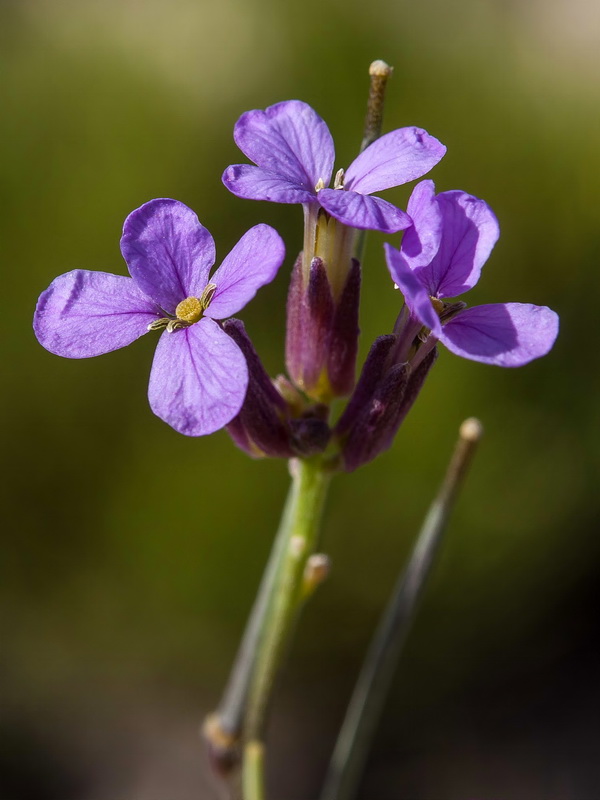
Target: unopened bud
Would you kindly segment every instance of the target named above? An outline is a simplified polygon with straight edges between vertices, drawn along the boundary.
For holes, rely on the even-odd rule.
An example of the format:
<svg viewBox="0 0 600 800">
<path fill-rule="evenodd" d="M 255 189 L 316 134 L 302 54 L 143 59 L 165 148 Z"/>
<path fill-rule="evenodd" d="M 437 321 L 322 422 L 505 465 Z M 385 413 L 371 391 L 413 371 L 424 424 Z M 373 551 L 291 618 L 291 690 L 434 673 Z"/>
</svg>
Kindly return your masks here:
<svg viewBox="0 0 600 800">
<path fill-rule="evenodd" d="M 307 561 L 304 572 L 301 594 L 303 599 L 308 598 L 316 589 L 320 585 L 325 581 L 329 574 L 331 569 L 331 560 L 326 554 L 312 554 Z"/>
<path fill-rule="evenodd" d="M 334 432 L 341 444 L 342 459 L 346 471 L 352 471 L 371 460 L 390 447 L 399 428 L 420 392 L 426 377 L 437 356 L 437 351 L 432 349 L 414 369 L 408 363 L 398 363 L 393 359 L 397 336 L 380 336 L 373 345 L 365 363 L 362 373 L 351 399 Z"/>
</svg>

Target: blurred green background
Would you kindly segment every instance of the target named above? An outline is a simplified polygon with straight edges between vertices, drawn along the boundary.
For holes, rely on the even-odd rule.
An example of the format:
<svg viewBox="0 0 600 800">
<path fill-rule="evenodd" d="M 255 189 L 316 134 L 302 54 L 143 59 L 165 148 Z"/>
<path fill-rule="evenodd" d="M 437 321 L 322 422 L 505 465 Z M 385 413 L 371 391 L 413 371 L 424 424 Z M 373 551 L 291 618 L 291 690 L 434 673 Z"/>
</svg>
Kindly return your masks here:
<svg viewBox="0 0 600 800">
<path fill-rule="evenodd" d="M 290 5 L 271 0 L 45 0 L 4 0 L 0 7 L 0 178 L 3 291 L 2 379 L 2 545 L 0 555 L 0 799 L 5 800 L 210 800 L 220 798 L 197 739 L 198 722 L 216 705 L 268 552 L 288 482 L 284 462 L 251 462 L 222 433 L 198 441 L 180 436 L 151 414 L 145 396 L 154 343 L 149 336 L 125 350 L 97 359 L 70 362 L 50 355 L 35 342 L 30 323 L 37 296 L 57 274 L 79 267 L 125 273 L 118 242 L 127 213 L 153 197 L 175 197 L 191 205 L 215 237 L 221 257 L 250 225 L 265 221 L 279 229 L 288 245 L 287 265 L 242 316 L 270 372 L 282 371 L 286 279 L 302 239 L 300 208 L 245 202 L 229 194 L 219 180 L 224 167 L 243 160 L 232 141 L 233 123 L 243 111 L 295 97 L 308 101 L 326 119 L 337 143 L 338 166 L 350 163 L 360 143 L 370 61 L 382 57 L 395 67 L 384 128 L 420 124 L 448 145 L 448 154 L 433 174 L 439 190 L 460 188 L 487 199 L 500 219 L 502 235 L 470 302 L 522 301 L 549 305 L 561 313 L 562 333 L 551 355 L 520 370 L 500 370 L 442 354 L 393 449 L 368 467 L 334 481 L 326 516 L 324 545 L 334 569 L 304 616 L 276 702 L 269 769 L 276 800 L 314 800 L 365 645 L 443 470 L 462 418 L 478 415 L 487 435 L 458 508 L 384 715 L 362 788 L 362 800 L 496 800 L 598 800 L 600 722 L 598 590 L 600 575 L 598 456 L 597 298 L 600 251 L 600 9 L 586 0 L 481 1 L 312 0 Z M 381 235 L 370 236 L 364 267 L 361 350 L 393 325 L 398 301 L 384 267 Z M 410 186 L 384 195 L 404 205 Z"/>
</svg>

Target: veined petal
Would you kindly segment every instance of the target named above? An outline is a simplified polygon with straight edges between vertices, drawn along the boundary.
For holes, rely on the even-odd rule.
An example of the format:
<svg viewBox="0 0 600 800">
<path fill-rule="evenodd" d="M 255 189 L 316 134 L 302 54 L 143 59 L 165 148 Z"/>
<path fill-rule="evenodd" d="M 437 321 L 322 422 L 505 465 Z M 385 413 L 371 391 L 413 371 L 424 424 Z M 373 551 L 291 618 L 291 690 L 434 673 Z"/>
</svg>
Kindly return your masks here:
<svg viewBox="0 0 600 800">
<path fill-rule="evenodd" d="M 442 331 L 439 337 L 449 350 L 458 355 L 475 361 L 507 367 L 518 367 L 547 354 L 552 347 L 558 334 L 559 324 L 558 314 L 548 308 L 529 304 L 513 303 L 484 305 L 465 309 L 443 326 Z"/>
<path fill-rule="evenodd" d="M 171 333 L 165 331 L 161 336 L 156 350 L 150 377 L 148 396 L 153 412 L 180 433 L 190 436 L 199 436 L 211 433 L 223 427 L 237 415 L 243 403 L 248 383 L 248 369 L 242 352 L 229 336 L 211 319 L 203 318 L 198 323 Z"/>
<path fill-rule="evenodd" d="M 361 194 L 354 191 L 323 189 L 317 195 L 318 201 L 329 214 L 348 226 L 361 229 L 376 230 L 386 233 L 393 233 L 411 226 L 411 221 L 407 214 L 390 203 L 381 199 Z"/>
<path fill-rule="evenodd" d="M 446 152 L 445 146 L 422 129 L 415 127 L 405 127 L 386 134 L 377 139 L 356 158 L 346 171 L 345 180 L 346 188 L 365 194 L 369 194 L 400 185 L 421 177 L 432 169 L 439 162 Z"/>
<path fill-rule="evenodd" d="M 440 208 L 435 199 L 435 186 L 433 181 L 425 180 L 416 185 L 408 202 L 407 211 L 413 223 L 405 232 L 402 239 L 401 250 L 403 256 L 412 269 L 426 267 L 430 264 L 438 250 L 440 245 L 442 229 L 442 216 Z M 424 275 L 423 282 L 429 286 L 430 280 Z"/>
<path fill-rule="evenodd" d="M 330 182 L 334 159 L 334 145 L 329 129 L 321 117 L 306 103 L 296 100 L 276 103 L 264 110 L 252 110 L 242 115 L 235 125 L 234 134 L 235 142 L 245 155 L 261 168 L 277 174 L 282 178 L 311 191 L 321 178 L 326 185 Z"/>
<path fill-rule="evenodd" d="M 177 303 L 190 296 L 199 296 L 206 285 L 209 271 L 215 260 L 215 246 L 212 236 L 199 221 L 197 215 L 183 203 L 170 199 L 156 199 L 145 204 L 130 214 L 125 221 L 121 245 L 121 251 L 131 275 L 141 289 L 168 313 L 174 313 Z"/>
<path fill-rule="evenodd" d="M 494 213 L 484 201 L 461 191 L 449 191 L 439 194 L 435 199 L 442 216 L 442 229 L 440 246 L 427 270 L 430 284 L 431 294 L 441 297 L 455 297 L 472 288 L 479 279 L 482 267 L 487 260 L 499 236 L 499 225 Z M 421 222 L 415 221 L 415 227 L 423 229 L 427 227 L 429 221 L 424 218 Z"/>
<path fill-rule="evenodd" d="M 442 329 L 438 316 L 433 307 L 429 293 L 417 275 L 406 262 L 401 252 L 387 243 L 384 246 L 387 265 L 392 278 L 404 296 L 407 305 L 412 313 L 420 320 L 423 325 L 431 330 L 438 338 Z"/>
<path fill-rule="evenodd" d="M 225 258 L 221 265 L 210 278 L 210 283 L 215 284 L 217 288 L 205 315 L 215 319 L 224 319 L 238 312 L 254 297 L 259 288 L 273 280 L 285 257 L 285 246 L 279 234 L 269 225 L 260 224 L 247 231 Z"/>
<path fill-rule="evenodd" d="M 271 172 L 253 165 L 232 165 L 226 169 L 222 176 L 222 180 L 227 189 L 237 196 L 245 199 L 262 200 L 283 203 L 302 203 L 314 201 L 316 195 L 315 189 L 309 190 L 300 185 L 282 177 L 277 173 Z"/>
<path fill-rule="evenodd" d="M 148 325 L 160 317 L 159 311 L 154 303 L 144 295 L 131 278 L 106 273 L 83 270 L 74 270 L 56 278 L 38 300 L 33 323 L 35 333 L 40 343 L 52 353 L 69 358 L 84 358 L 100 355 L 126 346 L 147 332 Z"/>
</svg>

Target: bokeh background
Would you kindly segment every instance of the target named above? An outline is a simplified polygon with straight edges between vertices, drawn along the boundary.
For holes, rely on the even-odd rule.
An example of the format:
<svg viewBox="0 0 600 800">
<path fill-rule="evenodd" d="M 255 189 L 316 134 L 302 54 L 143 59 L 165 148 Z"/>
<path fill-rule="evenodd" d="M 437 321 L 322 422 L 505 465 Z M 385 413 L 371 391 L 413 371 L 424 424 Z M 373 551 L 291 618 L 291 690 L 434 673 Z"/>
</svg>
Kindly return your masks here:
<svg viewBox="0 0 600 800">
<path fill-rule="evenodd" d="M 35 342 L 30 321 L 37 296 L 57 274 L 79 267 L 125 273 L 118 246 L 124 216 L 150 198 L 168 196 L 187 202 L 214 235 L 222 256 L 250 225 L 263 221 L 278 227 L 289 246 L 286 266 L 242 316 L 271 373 L 282 371 L 285 284 L 302 236 L 301 209 L 242 201 L 227 193 L 219 180 L 223 168 L 242 159 L 232 140 L 232 125 L 242 112 L 296 96 L 312 104 L 328 122 L 336 140 L 339 165 L 350 163 L 360 142 L 370 61 L 381 57 L 395 66 L 384 126 L 422 125 L 448 145 L 448 154 L 433 174 L 439 189 L 461 188 L 487 199 L 501 220 L 502 235 L 470 302 L 517 300 L 550 305 L 562 315 L 562 333 L 551 356 L 514 372 L 470 363 L 444 352 L 392 450 L 366 468 L 335 480 L 326 514 L 324 548 L 333 558 L 333 572 L 304 615 L 277 699 L 271 730 L 269 784 L 277 800 L 314 800 L 366 644 L 443 470 L 462 418 L 478 415 L 487 434 L 458 508 L 382 720 L 359 797 L 371 800 L 598 800 L 600 785 L 598 389 L 596 358 L 600 245 L 600 7 L 592 0 L 422 0 L 312 0 L 291 4 L 268 0 L 3 0 L 0 6 L 0 176 L 2 264 L 2 543 L 0 551 L 0 799 L 7 800 L 217 800 L 222 796 L 205 763 L 197 732 L 202 717 L 216 705 L 269 549 L 288 481 L 284 462 L 251 462 L 222 433 L 198 441 L 177 435 L 147 408 L 146 389 L 154 342 L 150 336 L 121 352 L 84 362 L 50 356 Z M 398 302 L 384 267 L 381 235 L 371 235 L 365 260 L 361 350 L 393 324 Z M 409 187 L 386 193 L 388 199 L 405 204 Z"/>
</svg>

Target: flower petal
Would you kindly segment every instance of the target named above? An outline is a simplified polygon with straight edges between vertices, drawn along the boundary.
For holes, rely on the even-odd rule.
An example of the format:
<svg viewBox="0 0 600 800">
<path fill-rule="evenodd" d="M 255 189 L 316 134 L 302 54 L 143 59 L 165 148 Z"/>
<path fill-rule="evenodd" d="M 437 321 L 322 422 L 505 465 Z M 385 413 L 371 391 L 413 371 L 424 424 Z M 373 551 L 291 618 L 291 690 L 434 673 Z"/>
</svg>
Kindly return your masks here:
<svg viewBox="0 0 600 800">
<path fill-rule="evenodd" d="M 142 293 L 131 278 L 106 273 L 83 270 L 75 270 L 57 277 L 39 298 L 33 322 L 35 333 L 40 343 L 52 353 L 69 358 L 84 358 L 100 355 L 126 346 L 147 332 L 148 325 L 160 316 L 156 305 Z"/>
<path fill-rule="evenodd" d="M 121 251 L 133 278 L 141 289 L 167 312 L 172 314 L 180 301 L 190 296 L 199 296 L 206 285 L 209 271 L 215 260 L 215 246 L 212 236 L 205 227 L 201 225 L 195 213 L 183 203 L 170 199 L 156 199 L 145 204 L 130 214 L 125 221 L 121 245 Z"/>
<path fill-rule="evenodd" d="M 386 233 L 394 233 L 410 226 L 411 221 L 407 214 L 390 203 L 379 198 L 371 197 L 353 191 L 324 189 L 318 193 L 317 197 L 320 203 L 329 214 L 345 224 L 355 228 L 380 231 Z"/>
<path fill-rule="evenodd" d="M 187 328 L 163 333 L 157 346 L 150 377 L 148 396 L 153 412 L 180 433 L 190 436 L 199 436 L 211 433 L 223 427 L 237 415 L 243 403 L 248 383 L 248 369 L 242 352 L 229 336 L 212 320 L 206 318 Z"/>
<path fill-rule="evenodd" d="M 445 146 L 422 129 L 415 127 L 405 127 L 391 132 L 377 139 L 356 158 L 346 171 L 345 180 L 346 188 L 365 194 L 369 194 L 400 185 L 421 177 L 428 172 L 439 162 L 446 152 Z"/>
<path fill-rule="evenodd" d="M 432 331 L 434 335 L 439 336 L 442 329 L 439 318 L 434 309 L 428 292 L 417 275 L 406 262 L 401 252 L 387 243 L 384 246 L 387 265 L 392 278 L 404 296 L 407 305 L 412 313 L 419 319 L 421 323 Z"/>
<path fill-rule="evenodd" d="M 316 194 L 314 189 L 310 190 L 304 188 L 296 183 L 283 178 L 277 173 L 271 172 L 252 165 L 232 165 L 226 169 L 222 176 L 222 180 L 227 189 L 237 196 L 245 199 L 262 200 L 283 203 L 301 203 L 310 202 L 315 199 Z"/>
<path fill-rule="evenodd" d="M 413 222 L 412 226 L 407 229 L 402 238 L 401 251 L 403 256 L 412 269 L 429 266 L 440 246 L 442 227 L 442 216 L 440 208 L 435 199 L 435 186 L 433 181 L 425 180 L 416 185 L 408 202 L 407 211 Z M 425 279 L 424 283 L 429 284 L 429 280 Z"/>
<path fill-rule="evenodd" d="M 327 185 L 330 181 L 334 159 L 334 147 L 332 137 L 323 119 L 306 103 L 296 100 L 290 100 L 273 105 L 263 110 L 252 110 L 242 115 L 235 125 L 234 138 L 237 145 L 247 157 L 260 167 L 302 188 L 312 191 L 320 178 Z"/>
<path fill-rule="evenodd" d="M 440 247 L 423 276 L 427 275 L 431 294 L 441 297 L 455 297 L 472 288 L 479 279 L 482 267 L 487 260 L 499 236 L 499 225 L 494 213 L 484 201 L 461 191 L 450 191 L 439 194 L 435 199 L 442 216 L 442 229 Z M 429 219 L 424 216 L 413 220 L 415 227 L 423 232 L 430 224 Z"/>
<path fill-rule="evenodd" d="M 528 304 L 512 303 L 476 306 L 462 311 L 442 328 L 442 332 L 439 337 L 449 350 L 458 355 L 475 361 L 507 367 L 521 366 L 548 353 L 552 347 L 558 334 L 559 324 L 558 315 L 549 308 Z"/>
<path fill-rule="evenodd" d="M 259 224 L 246 232 L 226 257 L 220 266 L 210 278 L 210 283 L 214 283 L 217 288 L 205 315 L 215 319 L 224 319 L 238 312 L 254 297 L 259 288 L 271 282 L 274 278 L 285 257 L 285 246 L 279 234 L 269 225 Z"/>
</svg>

